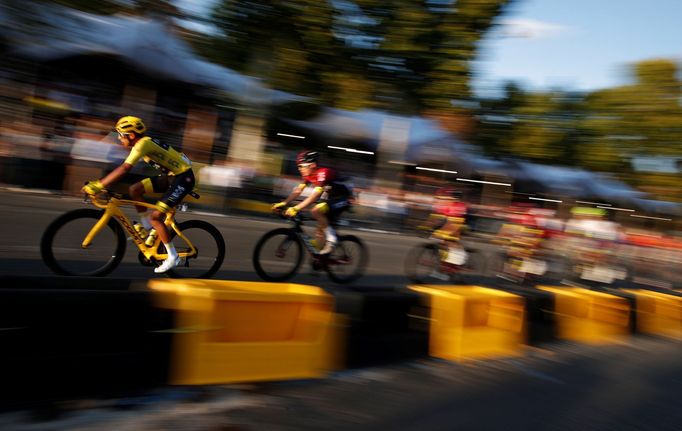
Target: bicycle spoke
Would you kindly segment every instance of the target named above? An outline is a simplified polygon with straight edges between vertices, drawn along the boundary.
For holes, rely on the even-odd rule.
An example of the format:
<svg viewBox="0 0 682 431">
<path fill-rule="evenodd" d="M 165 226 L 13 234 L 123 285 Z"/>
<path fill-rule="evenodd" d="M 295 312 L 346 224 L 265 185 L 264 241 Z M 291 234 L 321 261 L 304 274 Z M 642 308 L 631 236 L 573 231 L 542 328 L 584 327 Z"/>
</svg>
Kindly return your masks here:
<svg viewBox="0 0 682 431">
<path fill-rule="evenodd" d="M 180 278 L 206 278 L 210 277 L 218 271 L 224 259 L 226 247 L 222 236 L 218 230 L 210 224 L 206 222 L 198 220 L 191 220 L 186 222 L 180 223 L 179 227 L 185 237 L 189 239 L 197 251 L 195 255 L 184 258 L 182 263 L 178 266 L 169 271 L 169 275 Z M 192 250 L 186 242 L 174 233 L 174 237 L 173 241 L 177 251 L 182 257 L 182 253 L 188 253 Z M 166 253 L 162 244 L 159 248 L 159 253 Z"/>
<path fill-rule="evenodd" d="M 302 261 L 303 256 L 303 252 L 301 244 L 295 234 L 290 229 L 276 229 L 276 230 L 266 233 L 257 244 L 254 251 L 253 260 L 254 267 L 259 276 L 265 280 L 272 281 L 283 281 L 293 276 L 297 271 Z"/>
<path fill-rule="evenodd" d="M 364 272 L 367 261 L 367 255 L 366 248 L 359 239 L 351 235 L 340 237 L 337 247 L 333 250 L 325 260 L 325 268 L 331 279 L 338 283 L 347 283 L 353 281 L 361 276 Z"/>
<path fill-rule="evenodd" d="M 427 283 L 437 281 L 441 281 L 449 279 L 449 275 L 441 271 L 443 265 L 439 255 L 438 247 L 428 244 L 416 246 L 407 257 L 406 266 L 406 274 L 409 279 L 416 283 Z"/>
<path fill-rule="evenodd" d="M 41 242 L 41 254 L 46 264 L 56 273 L 64 275 L 103 275 L 114 269 L 122 259 L 125 245 L 125 240 L 120 226 L 112 221 L 97 233 L 89 247 L 83 248 L 80 244 L 101 216 L 101 212 L 87 209 L 73 211 L 58 218 L 48 227 Z"/>
</svg>

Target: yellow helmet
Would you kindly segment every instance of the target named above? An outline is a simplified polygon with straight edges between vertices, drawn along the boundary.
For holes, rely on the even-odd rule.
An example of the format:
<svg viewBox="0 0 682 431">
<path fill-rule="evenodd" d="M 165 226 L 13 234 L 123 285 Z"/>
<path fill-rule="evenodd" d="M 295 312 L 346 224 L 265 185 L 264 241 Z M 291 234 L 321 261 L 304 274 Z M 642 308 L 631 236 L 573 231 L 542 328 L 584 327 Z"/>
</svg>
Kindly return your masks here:
<svg viewBox="0 0 682 431">
<path fill-rule="evenodd" d="M 132 116 L 124 116 L 117 121 L 115 128 L 117 132 L 123 134 L 133 133 L 143 134 L 146 130 L 146 126 L 140 118 Z"/>
</svg>

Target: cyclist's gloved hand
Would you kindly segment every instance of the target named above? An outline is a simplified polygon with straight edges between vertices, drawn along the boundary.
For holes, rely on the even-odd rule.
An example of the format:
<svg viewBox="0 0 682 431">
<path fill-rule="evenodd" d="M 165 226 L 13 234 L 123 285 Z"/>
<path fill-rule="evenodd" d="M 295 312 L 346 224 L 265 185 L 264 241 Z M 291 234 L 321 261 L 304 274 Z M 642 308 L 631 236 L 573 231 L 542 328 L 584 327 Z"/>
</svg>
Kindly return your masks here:
<svg viewBox="0 0 682 431">
<path fill-rule="evenodd" d="M 94 195 L 99 193 L 103 191 L 104 187 L 100 180 L 94 180 L 96 181 L 91 181 L 86 184 L 82 189 L 83 192 L 89 195 Z"/>
<path fill-rule="evenodd" d="M 271 210 L 274 212 L 279 212 L 283 207 L 287 205 L 287 203 L 285 202 L 278 202 L 280 203 L 276 203 L 271 206 Z"/>
<path fill-rule="evenodd" d="M 295 217 L 298 213 L 301 210 L 294 206 L 287 209 L 284 214 L 287 217 Z"/>
</svg>

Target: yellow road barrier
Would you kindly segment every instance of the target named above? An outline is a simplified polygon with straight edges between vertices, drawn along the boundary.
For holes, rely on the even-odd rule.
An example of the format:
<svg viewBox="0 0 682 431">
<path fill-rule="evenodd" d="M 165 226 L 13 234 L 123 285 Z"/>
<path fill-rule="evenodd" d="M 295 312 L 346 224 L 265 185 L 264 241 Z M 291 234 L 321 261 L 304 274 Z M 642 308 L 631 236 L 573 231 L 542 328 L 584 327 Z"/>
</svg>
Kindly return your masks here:
<svg viewBox="0 0 682 431">
<path fill-rule="evenodd" d="M 156 292 L 156 306 L 176 311 L 171 364 L 170 384 L 207 384 L 325 377 L 332 370 L 339 369 L 342 351 L 343 318 L 333 312 L 334 298 L 318 287 L 296 284 L 211 280 L 177 280 L 155 279 L 149 281 L 149 287 Z"/>
<path fill-rule="evenodd" d="M 460 360 L 506 356 L 516 356 L 521 354 L 526 339 L 525 316 L 525 300 L 520 296 L 499 290 L 476 286 L 434 285 L 412 285 L 408 288 L 426 295 L 429 299 L 430 315 L 429 338 L 429 352 L 430 356 L 451 360 Z"/>
<path fill-rule="evenodd" d="M 553 293 L 555 297 L 554 314 L 557 327 L 557 336 L 563 339 L 594 344 L 605 344 L 622 341 L 629 332 L 630 306 L 627 299 L 605 293 L 574 287 L 537 286 L 537 288 Z"/>
<path fill-rule="evenodd" d="M 636 326 L 638 332 L 662 336 L 679 340 L 682 340 L 682 296 L 662 293 L 643 289 L 626 289 L 623 291 L 635 295 L 636 301 Z"/>
</svg>

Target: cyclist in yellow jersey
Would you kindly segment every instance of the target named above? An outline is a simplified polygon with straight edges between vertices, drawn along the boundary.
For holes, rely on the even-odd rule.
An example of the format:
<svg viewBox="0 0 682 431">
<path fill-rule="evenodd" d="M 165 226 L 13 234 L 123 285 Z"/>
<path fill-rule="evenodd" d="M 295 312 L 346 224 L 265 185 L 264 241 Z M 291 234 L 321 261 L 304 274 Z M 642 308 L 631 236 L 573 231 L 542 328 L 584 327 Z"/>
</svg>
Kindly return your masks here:
<svg viewBox="0 0 682 431">
<path fill-rule="evenodd" d="M 181 262 L 164 224 L 164 214 L 179 203 L 195 187 L 195 179 L 191 162 L 184 154 L 177 151 L 171 147 L 145 135 L 147 129 L 141 119 L 131 116 L 126 116 L 119 119 L 115 127 L 120 143 L 127 148 L 132 147 L 130 154 L 122 164 L 100 180 L 92 181 L 83 187 L 84 192 L 90 194 L 97 194 L 132 170 L 135 164 L 141 159 L 163 172 L 162 175 L 151 178 L 147 178 L 130 186 L 130 195 L 134 200 L 143 201 L 144 192 L 166 192 L 157 204 L 158 209 L 147 214 L 146 207 L 136 206 L 142 225 L 148 231 L 155 228 L 168 253 L 168 257 L 159 267 L 155 268 L 155 273 L 163 273 L 176 266 Z"/>
</svg>

